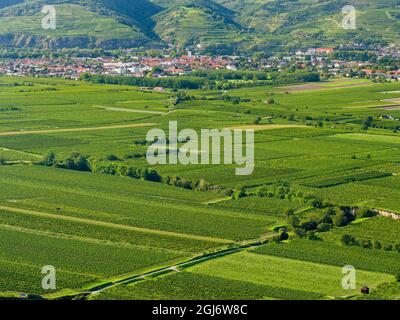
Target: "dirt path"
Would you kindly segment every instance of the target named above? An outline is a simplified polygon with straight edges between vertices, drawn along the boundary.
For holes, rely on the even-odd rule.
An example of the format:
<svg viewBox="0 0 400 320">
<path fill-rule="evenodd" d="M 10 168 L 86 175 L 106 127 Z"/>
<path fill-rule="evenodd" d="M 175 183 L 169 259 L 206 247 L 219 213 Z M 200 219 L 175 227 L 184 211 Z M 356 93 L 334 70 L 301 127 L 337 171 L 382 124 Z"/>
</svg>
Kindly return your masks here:
<svg viewBox="0 0 400 320">
<path fill-rule="evenodd" d="M 68 128 L 57 129 L 39 130 L 16 131 L 0 132 L 0 136 L 8 136 L 21 135 L 38 134 L 57 133 L 74 132 L 95 131 L 100 130 L 117 129 L 128 128 L 141 127 L 154 126 L 158 123 L 137 123 L 135 124 L 114 125 L 94 127 Z"/>
<path fill-rule="evenodd" d="M 233 130 L 234 129 L 240 129 L 244 130 L 249 129 L 254 129 L 254 131 L 259 131 L 276 129 L 291 128 L 311 128 L 308 126 L 303 125 L 287 124 L 271 124 L 267 125 L 246 125 L 229 128 L 229 129 Z"/>
<path fill-rule="evenodd" d="M 386 110 L 398 110 L 400 109 L 400 105 L 388 105 L 386 106 L 382 106 L 376 107 L 374 108 L 378 108 Z"/>
<path fill-rule="evenodd" d="M 136 113 L 149 114 L 162 115 L 166 113 L 166 112 L 159 111 L 155 111 L 138 109 L 122 108 L 118 107 L 114 107 L 98 106 L 98 107 L 107 111 L 114 111 L 121 112 Z"/>
<path fill-rule="evenodd" d="M 4 147 L 0 147 L 0 150 L 5 151 L 7 151 L 19 153 L 26 155 L 35 157 L 39 158 L 43 156 L 42 155 L 31 153 L 15 149 L 6 148 Z"/>
<path fill-rule="evenodd" d="M 390 211 L 384 210 L 382 210 L 378 209 L 377 211 L 379 215 L 384 217 L 388 217 L 394 220 L 400 220 L 400 215 L 398 213 Z"/>
<path fill-rule="evenodd" d="M 218 198 L 210 200 L 203 202 L 203 204 L 209 205 L 216 204 L 222 202 L 228 201 L 232 199 L 231 197 L 226 197 L 224 198 Z"/>
<path fill-rule="evenodd" d="M 11 212 L 25 214 L 29 215 L 61 220 L 81 223 L 85 224 L 101 226 L 110 228 L 119 229 L 143 233 L 160 235 L 186 239 L 204 241 L 224 244 L 228 244 L 233 242 L 233 240 L 224 239 L 212 237 L 202 236 L 161 230 L 138 227 L 131 226 L 118 224 L 96 220 L 89 219 L 70 216 L 49 213 L 33 210 L 12 207 L 4 206 L 0 206 L 0 210 L 10 211 Z"/>
<path fill-rule="evenodd" d="M 384 99 L 380 101 L 391 102 L 396 102 L 394 103 L 399 102 L 400 102 L 400 98 L 392 98 L 388 99 Z"/>
</svg>

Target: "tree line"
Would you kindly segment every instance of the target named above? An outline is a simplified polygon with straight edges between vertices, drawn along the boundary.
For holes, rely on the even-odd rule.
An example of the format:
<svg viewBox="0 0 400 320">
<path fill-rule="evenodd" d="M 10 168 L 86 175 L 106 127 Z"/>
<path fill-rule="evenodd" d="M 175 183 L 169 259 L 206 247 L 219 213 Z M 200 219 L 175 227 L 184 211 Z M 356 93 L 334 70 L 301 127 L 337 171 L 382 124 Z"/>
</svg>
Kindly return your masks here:
<svg viewBox="0 0 400 320">
<path fill-rule="evenodd" d="M 194 71 L 191 75 L 195 77 L 206 78 L 210 80 L 222 81 L 223 80 L 249 80 L 259 81 L 268 80 L 278 84 L 289 81 L 292 82 L 320 82 L 320 77 L 318 73 L 301 70 L 297 70 L 293 72 L 267 72 L 261 71 L 241 70 L 237 71 L 225 70 L 200 70 L 198 71 Z"/>
<path fill-rule="evenodd" d="M 203 179 L 189 180 L 177 176 L 171 177 L 172 176 L 162 177 L 156 170 L 137 167 L 118 162 L 113 156 L 109 156 L 104 159 L 97 160 L 89 157 L 78 152 L 74 152 L 63 159 L 59 160 L 54 152 L 50 151 L 45 154 L 41 160 L 35 163 L 37 165 L 60 168 L 79 171 L 90 172 L 126 177 L 148 181 L 163 183 L 173 186 L 189 190 L 206 191 L 211 189 L 210 185 Z M 107 160 L 109 159 L 112 159 L 116 161 Z"/>
<path fill-rule="evenodd" d="M 80 80 L 88 81 L 93 83 L 147 87 L 162 87 L 175 90 L 184 89 L 213 89 L 224 90 L 251 86 L 274 85 L 279 85 L 302 82 L 320 82 L 320 76 L 318 73 L 305 71 L 285 72 L 275 72 L 271 73 L 252 71 L 231 71 L 210 70 L 206 71 L 194 71 L 191 76 L 179 77 L 143 77 L 119 76 L 84 74 L 80 75 Z M 244 80 L 241 82 L 229 80 Z"/>
<path fill-rule="evenodd" d="M 208 83 L 207 79 L 188 77 L 142 77 L 120 76 L 94 75 L 88 74 L 83 74 L 79 79 L 100 84 L 107 84 L 122 85 L 131 86 L 154 87 L 163 87 L 173 89 L 199 89 L 207 85 Z"/>
</svg>

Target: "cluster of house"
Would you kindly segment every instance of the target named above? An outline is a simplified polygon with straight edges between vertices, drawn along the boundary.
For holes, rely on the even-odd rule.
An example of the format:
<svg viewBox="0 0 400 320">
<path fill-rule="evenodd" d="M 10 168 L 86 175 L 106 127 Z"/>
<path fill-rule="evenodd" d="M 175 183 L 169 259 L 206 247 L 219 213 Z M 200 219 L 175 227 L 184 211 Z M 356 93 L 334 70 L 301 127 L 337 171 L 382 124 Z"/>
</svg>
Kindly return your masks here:
<svg viewBox="0 0 400 320">
<path fill-rule="evenodd" d="M 371 61 L 365 60 L 359 61 L 356 59 L 350 61 L 347 59 L 334 58 L 333 53 L 343 51 L 351 52 L 353 50 L 356 52 L 367 52 L 367 49 L 360 45 L 360 47 L 351 47 L 341 46 L 338 48 L 310 48 L 304 51 L 300 50 L 282 57 L 272 57 L 267 59 L 264 63 L 261 68 L 266 70 L 271 69 L 280 71 L 286 68 L 294 65 L 300 69 L 310 69 L 333 77 L 337 76 L 369 78 L 373 79 L 378 78 L 382 78 L 396 80 L 400 79 L 400 68 L 386 68 L 376 61 Z M 378 60 L 387 57 L 394 59 L 400 59 L 400 51 L 398 47 L 393 46 L 381 47 L 374 48 L 374 52 Z"/>
<path fill-rule="evenodd" d="M 236 70 L 233 59 L 229 57 L 217 56 L 204 56 L 192 55 L 189 51 L 187 55 L 176 57 L 165 56 L 159 57 L 140 57 L 118 58 L 110 57 L 88 58 L 72 58 L 66 59 L 62 58 L 52 59 L 48 58 L 34 59 L 26 59 L 6 60 L 0 61 L 0 74 L 19 76 L 54 76 L 74 79 L 78 79 L 82 73 L 86 73 L 108 75 L 126 75 L 138 77 L 146 76 L 150 73 L 153 77 L 172 76 L 189 75 L 193 70 L 224 69 Z"/>
<path fill-rule="evenodd" d="M 38 77 L 43 76 L 61 77 L 75 79 L 79 78 L 80 75 L 87 72 L 94 73 L 96 72 L 96 63 L 86 61 L 79 59 L 70 60 L 64 59 L 51 59 L 45 58 L 37 59 L 33 59 L 25 58 L 27 59 L 4 60 L 0 60 L 0 74 L 12 76 L 34 76 Z"/>
<path fill-rule="evenodd" d="M 128 55 L 120 58 L 112 57 L 84 58 L 55 58 L 0 60 L 0 74 L 23 76 L 54 76 L 74 79 L 78 79 L 82 73 L 109 75 L 122 75 L 138 77 L 150 75 L 154 77 L 179 76 L 187 75 L 196 70 L 210 70 L 214 69 L 225 70 L 249 69 L 263 71 L 283 71 L 293 67 L 300 69 L 307 69 L 333 76 L 362 77 L 373 78 L 400 79 L 400 70 L 394 68 L 386 69 L 374 61 L 353 61 L 337 58 L 341 55 L 332 55 L 337 51 L 355 51 L 372 50 L 362 47 L 351 47 L 341 46 L 337 48 L 311 48 L 290 53 L 284 55 L 264 57 L 255 62 L 253 58 L 233 56 L 209 56 L 194 54 L 189 50 L 186 55 L 179 56 L 161 55 L 157 57 Z M 400 59 L 400 51 L 396 46 L 373 48 L 378 58 L 388 57 Z M 248 61 L 243 67 L 243 61 Z"/>
</svg>

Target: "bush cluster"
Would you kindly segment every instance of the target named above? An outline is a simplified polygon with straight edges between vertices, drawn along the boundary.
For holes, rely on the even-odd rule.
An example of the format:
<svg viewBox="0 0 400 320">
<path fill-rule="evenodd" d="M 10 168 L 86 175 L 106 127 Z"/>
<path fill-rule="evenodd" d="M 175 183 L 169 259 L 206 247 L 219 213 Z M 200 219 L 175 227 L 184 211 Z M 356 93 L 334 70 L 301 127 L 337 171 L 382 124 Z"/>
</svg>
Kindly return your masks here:
<svg viewBox="0 0 400 320">
<path fill-rule="evenodd" d="M 357 238 L 353 236 L 348 234 L 344 234 L 341 238 L 342 245 L 343 244 L 347 246 L 357 246 L 369 249 L 383 250 L 388 251 L 394 251 L 400 253 L 400 242 L 396 242 L 391 244 L 382 244 L 380 241 L 376 240 L 373 243 L 371 240 L 367 239 L 357 239 Z"/>
</svg>

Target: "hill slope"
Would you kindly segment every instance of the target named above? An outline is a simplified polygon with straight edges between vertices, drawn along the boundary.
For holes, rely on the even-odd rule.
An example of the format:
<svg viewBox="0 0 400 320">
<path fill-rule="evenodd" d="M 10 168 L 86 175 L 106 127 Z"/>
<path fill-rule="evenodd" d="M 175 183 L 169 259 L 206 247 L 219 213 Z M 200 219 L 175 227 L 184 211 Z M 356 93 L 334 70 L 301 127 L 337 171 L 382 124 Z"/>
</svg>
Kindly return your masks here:
<svg viewBox="0 0 400 320">
<path fill-rule="evenodd" d="M 39 0 L 8 0 L 15 5 L 7 6 L 0 10 L 0 42 L 2 46 L 19 47 L 52 47 L 56 48 L 73 47 L 87 47 L 92 48 L 96 47 L 109 48 L 127 47 L 145 45 L 157 37 L 152 31 L 153 26 L 151 17 L 162 9 L 152 3 L 145 0 L 55 0 L 51 2 L 55 7 L 57 15 L 57 26 L 55 30 L 42 29 L 42 19 L 45 15 L 41 13 L 42 8 L 49 1 Z"/>
<path fill-rule="evenodd" d="M 269 41 L 287 47 L 295 48 L 313 46 L 329 46 L 351 42 L 398 42 L 400 31 L 400 0 L 381 0 L 377 1 L 365 0 L 310 0 L 306 1 L 296 0 L 292 1 L 272 0 L 215 0 L 221 4 L 237 12 L 237 21 L 253 29 L 259 35 L 259 39 Z M 345 30 L 342 26 L 343 17 L 342 8 L 350 4 L 356 8 L 356 30 Z"/>
<path fill-rule="evenodd" d="M 183 47 L 188 46 L 229 46 L 243 40 L 246 35 L 246 28 L 241 25 L 234 20 L 236 13 L 212 1 L 206 0 L 179 0 L 171 1 L 160 0 L 153 1 L 166 8 L 166 9 L 154 17 L 156 24 L 155 30 L 162 40 Z"/>
<path fill-rule="evenodd" d="M 0 6 L 0 45 L 12 47 L 90 47 L 115 48 L 173 44 L 181 48 L 198 46 L 209 52 L 229 53 L 237 51 L 270 50 L 283 50 L 316 46 L 333 46 L 344 43 L 361 42 L 398 43 L 400 31 L 400 0 L 382 0 L 378 1 L 362 0 L 130 0 L 53 0 L 57 13 L 57 30 L 45 30 L 41 28 L 42 6 L 50 2 L 43 0 L 2 0 Z M 343 18 L 342 9 L 346 5 L 354 5 L 357 10 L 357 30 L 344 30 L 340 24 Z"/>
</svg>

